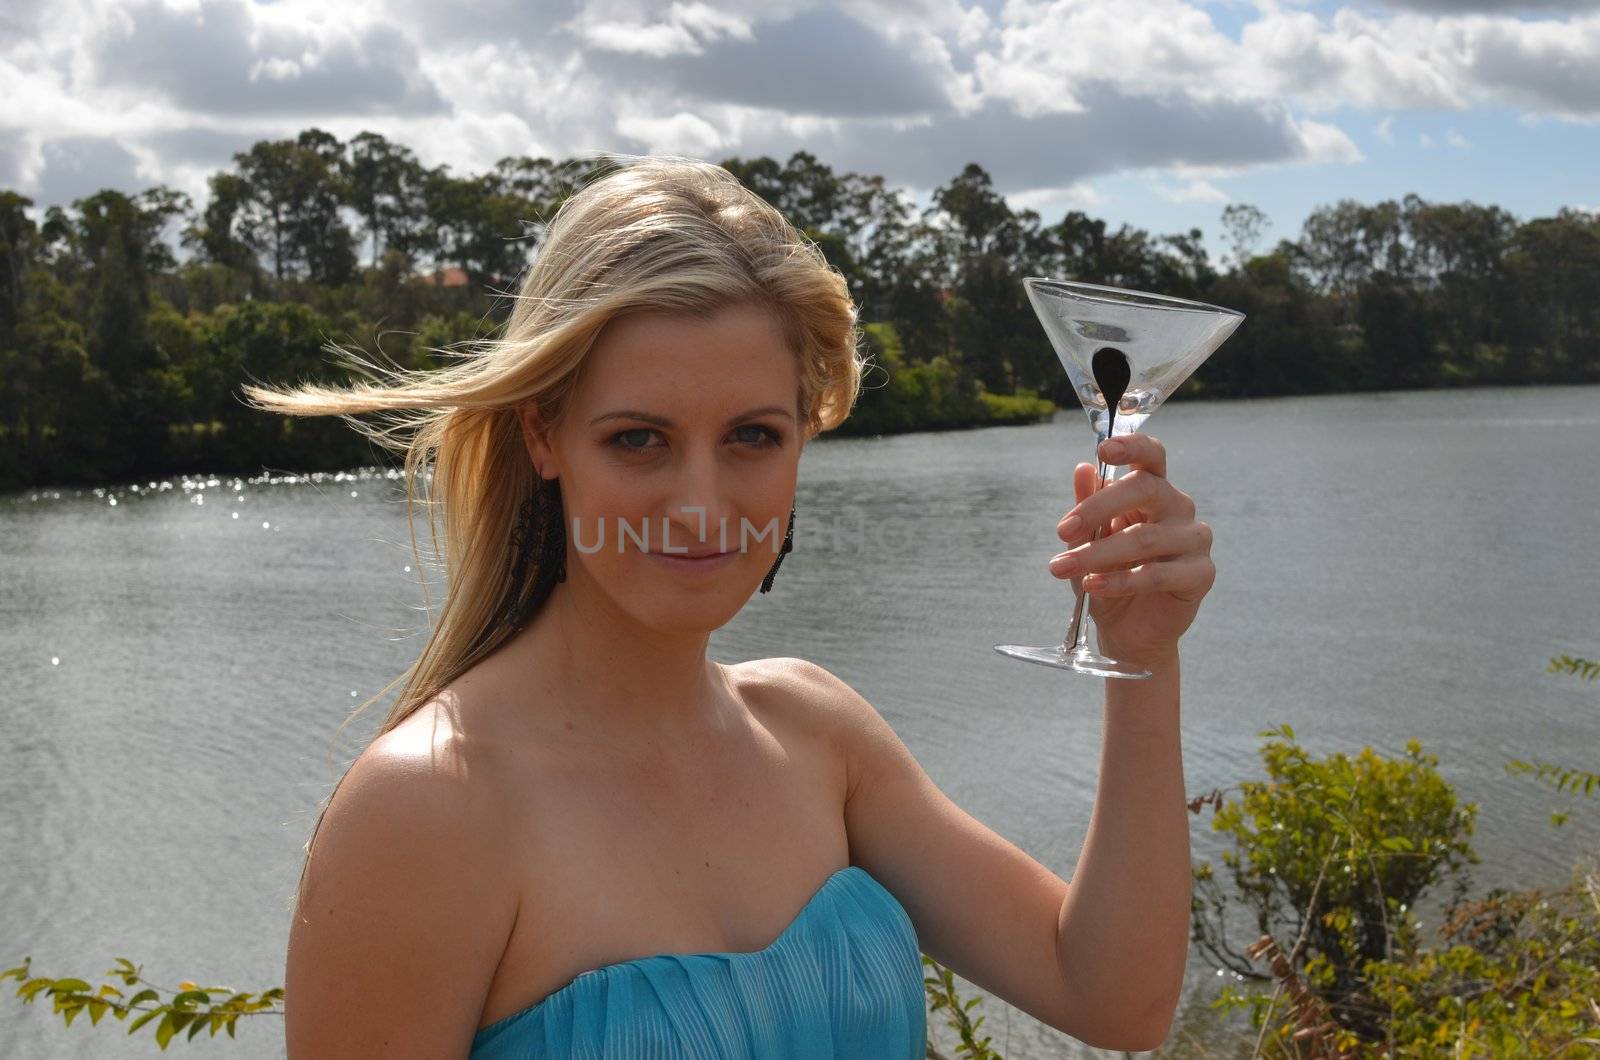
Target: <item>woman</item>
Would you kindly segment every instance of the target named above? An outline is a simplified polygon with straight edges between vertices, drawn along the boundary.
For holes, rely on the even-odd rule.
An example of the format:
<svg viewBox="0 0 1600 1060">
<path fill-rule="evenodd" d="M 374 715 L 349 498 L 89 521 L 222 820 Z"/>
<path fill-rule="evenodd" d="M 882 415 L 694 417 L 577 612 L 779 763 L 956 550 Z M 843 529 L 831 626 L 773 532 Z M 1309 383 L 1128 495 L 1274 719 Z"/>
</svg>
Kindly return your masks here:
<svg viewBox="0 0 1600 1060">
<path fill-rule="evenodd" d="M 1090 581 L 1103 648 L 1155 672 L 1148 682 L 1108 682 L 1104 755 L 1097 804 L 1072 886 L 949 802 L 871 705 L 821 666 L 789 657 L 725 666 L 706 658 L 709 635 L 775 579 L 792 537 L 797 470 L 804 443 L 847 417 L 860 377 L 855 312 L 842 278 L 781 216 L 716 166 L 676 159 L 643 159 L 588 185 L 558 212 L 502 336 L 438 372 L 380 372 L 351 388 L 248 389 L 258 406 L 296 415 L 388 413 L 387 427 L 350 422 L 407 453 L 408 489 L 431 462 L 430 501 L 443 511 L 449 587 L 433 634 L 385 724 L 338 783 L 308 843 L 285 975 L 289 1056 L 924 1056 L 926 1028 L 920 950 L 1044 1022 L 1099 1048 L 1154 1049 L 1172 1020 L 1187 954 L 1190 868 L 1179 741 L 1177 644 L 1212 581 L 1209 531 L 1165 476 L 1165 455 L 1155 439 L 1131 435 L 1100 450 L 1131 473 L 1096 493 L 1090 464 L 1075 469 L 1076 503 L 1057 528 L 1068 548 L 1049 562 L 1055 577 Z"/>
</svg>

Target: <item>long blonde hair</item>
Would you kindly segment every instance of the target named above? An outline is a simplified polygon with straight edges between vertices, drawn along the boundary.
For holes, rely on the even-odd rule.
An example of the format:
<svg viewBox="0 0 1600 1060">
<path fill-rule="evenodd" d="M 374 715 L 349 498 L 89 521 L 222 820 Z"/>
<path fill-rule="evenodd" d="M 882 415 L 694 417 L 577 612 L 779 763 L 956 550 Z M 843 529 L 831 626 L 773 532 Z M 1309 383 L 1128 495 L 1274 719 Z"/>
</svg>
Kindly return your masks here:
<svg viewBox="0 0 1600 1060">
<path fill-rule="evenodd" d="M 389 732 L 513 632 L 499 621 L 516 591 L 507 557 L 518 509 L 534 490 L 544 488 L 525 449 L 516 409 L 533 400 L 546 425 L 558 425 L 587 352 L 609 320 L 644 311 L 704 314 L 735 304 L 754 303 L 770 309 L 799 361 L 802 424 L 807 439 L 841 424 L 855 403 L 863 366 L 855 308 L 843 277 L 810 240 L 720 166 L 688 158 L 608 155 L 612 168 L 561 204 L 522 283 L 502 333 L 440 352 L 455 362 L 430 371 L 379 365 L 344 347 L 328 347 L 366 380 L 341 387 L 307 384 L 279 389 L 247 384 L 242 390 L 255 408 L 296 416 L 336 415 L 385 448 L 404 453 L 408 524 L 419 573 L 426 569 L 417 546 L 414 509 L 426 508 L 434 554 L 444 556 L 446 589 L 429 641 L 415 664 L 350 714 L 339 727 L 400 684 L 401 692 L 372 740 Z M 300 880 L 302 894 L 315 835 L 338 787 L 336 783 L 311 829 Z M 354 418 L 378 413 L 377 424 Z M 442 517 L 444 550 L 438 550 Z"/>
</svg>

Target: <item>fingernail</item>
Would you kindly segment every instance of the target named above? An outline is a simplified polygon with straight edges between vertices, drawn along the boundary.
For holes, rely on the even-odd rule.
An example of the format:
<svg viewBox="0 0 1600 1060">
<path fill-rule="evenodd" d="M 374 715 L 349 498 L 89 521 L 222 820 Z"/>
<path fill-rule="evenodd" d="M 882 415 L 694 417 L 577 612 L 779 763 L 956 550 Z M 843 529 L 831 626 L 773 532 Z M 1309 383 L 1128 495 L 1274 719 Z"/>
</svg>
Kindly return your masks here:
<svg viewBox="0 0 1600 1060">
<path fill-rule="evenodd" d="M 1125 453 L 1125 443 L 1118 441 L 1109 441 L 1102 447 L 1102 454 L 1105 459 L 1112 460 L 1117 460 L 1122 458 Z"/>
<path fill-rule="evenodd" d="M 1081 518 L 1075 515 L 1071 515 L 1066 518 L 1061 525 L 1060 531 L 1062 538 L 1069 538 L 1075 535 L 1080 531 L 1082 524 Z"/>
<path fill-rule="evenodd" d="M 1050 568 L 1053 573 L 1059 576 L 1069 575 L 1076 567 L 1076 557 L 1069 555 L 1063 554 L 1052 558 L 1050 562 Z"/>
</svg>

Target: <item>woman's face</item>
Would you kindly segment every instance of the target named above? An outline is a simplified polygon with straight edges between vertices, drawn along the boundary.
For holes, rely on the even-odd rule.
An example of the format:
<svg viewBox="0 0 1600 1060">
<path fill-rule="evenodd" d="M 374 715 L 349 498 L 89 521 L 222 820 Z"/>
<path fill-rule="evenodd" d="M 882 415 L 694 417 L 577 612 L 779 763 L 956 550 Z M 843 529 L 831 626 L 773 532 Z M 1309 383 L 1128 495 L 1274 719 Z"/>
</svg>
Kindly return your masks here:
<svg viewBox="0 0 1600 1060">
<path fill-rule="evenodd" d="M 591 349 L 559 425 L 540 439 L 532 406 L 522 415 L 530 450 L 544 477 L 560 479 L 568 539 L 568 587 L 600 592 L 646 627 L 666 632 L 709 632 L 727 623 L 749 598 L 776 559 L 794 498 L 803 435 L 799 415 L 799 366 L 771 314 L 760 307 L 739 304 L 707 317 L 641 312 L 607 324 Z M 674 558 L 708 552 L 724 554 L 708 560 Z"/>
</svg>

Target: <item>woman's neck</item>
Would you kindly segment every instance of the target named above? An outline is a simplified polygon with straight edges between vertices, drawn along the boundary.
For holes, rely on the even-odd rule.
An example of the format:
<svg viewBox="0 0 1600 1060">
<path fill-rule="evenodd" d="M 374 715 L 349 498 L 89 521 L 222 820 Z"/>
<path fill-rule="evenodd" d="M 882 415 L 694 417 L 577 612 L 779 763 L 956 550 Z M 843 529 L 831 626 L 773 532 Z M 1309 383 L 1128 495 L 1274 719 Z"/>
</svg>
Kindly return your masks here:
<svg viewBox="0 0 1600 1060">
<path fill-rule="evenodd" d="M 598 595 L 564 583 L 540 608 L 533 621 L 507 645 L 505 662 L 521 680 L 545 693 L 539 699 L 559 714 L 570 731 L 584 731 L 600 739 L 672 744 L 725 730 L 742 719 L 742 711 L 721 666 L 708 658 L 709 632 L 667 633 L 644 626 Z"/>
</svg>

